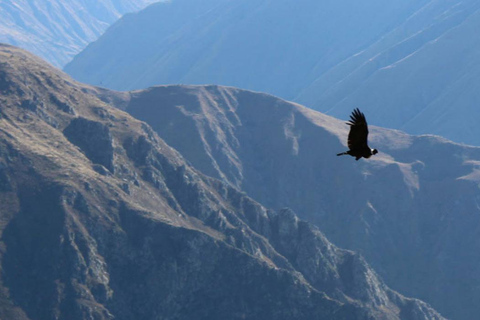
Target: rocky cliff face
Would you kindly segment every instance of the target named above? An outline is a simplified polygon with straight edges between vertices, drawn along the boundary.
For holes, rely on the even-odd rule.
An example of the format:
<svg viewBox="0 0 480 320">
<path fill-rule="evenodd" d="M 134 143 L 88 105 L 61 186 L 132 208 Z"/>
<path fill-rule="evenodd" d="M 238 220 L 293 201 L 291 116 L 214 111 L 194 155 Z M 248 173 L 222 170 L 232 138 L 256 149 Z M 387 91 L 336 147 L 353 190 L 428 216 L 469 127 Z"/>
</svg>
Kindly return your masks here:
<svg viewBox="0 0 480 320">
<path fill-rule="evenodd" d="M 480 244 L 476 236 L 480 223 L 478 204 L 479 195 L 478 180 L 479 148 L 456 144 L 435 136 L 411 136 L 401 132 L 374 127 L 370 129 L 370 145 L 379 149 L 380 153 L 371 159 L 356 161 L 349 157 L 335 157 L 336 153 L 345 150 L 348 126 L 344 122 L 271 96 L 237 89 L 215 86 L 163 86 L 135 92 L 118 104 L 137 118 L 146 121 L 169 144 L 176 148 L 198 169 L 244 191 L 250 196 L 271 208 L 291 207 L 301 218 L 314 223 L 336 244 L 362 253 L 389 285 L 402 293 L 426 300 L 451 319 L 470 319 L 480 312 L 472 302 L 480 297 L 478 289 L 480 276 L 476 267 L 479 258 Z"/>
<path fill-rule="evenodd" d="M 316 227 L 301 220 L 290 210 L 270 211 L 228 183 L 205 176 L 194 168 L 176 151 L 169 146 L 147 125 L 104 103 L 93 94 L 103 92 L 102 98 L 117 95 L 77 83 L 30 55 L 13 47 L 1 45 L 0 50 L 0 204 L 0 260 L 2 273 L 0 279 L 0 317 L 12 319 L 293 319 L 444 319 L 422 301 L 406 298 L 388 288 L 359 254 L 333 246 Z"/>
</svg>

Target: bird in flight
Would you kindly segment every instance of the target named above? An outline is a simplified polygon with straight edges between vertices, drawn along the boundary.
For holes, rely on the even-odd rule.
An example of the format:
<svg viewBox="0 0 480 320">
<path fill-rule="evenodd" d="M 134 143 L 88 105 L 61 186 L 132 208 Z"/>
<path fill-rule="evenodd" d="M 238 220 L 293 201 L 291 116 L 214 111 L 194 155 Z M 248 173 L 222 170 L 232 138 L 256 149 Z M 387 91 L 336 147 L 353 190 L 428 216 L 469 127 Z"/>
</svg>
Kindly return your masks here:
<svg viewBox="0 0 480 320">
<path fill-rule="evenodd" d="M 368 127 L 365 116 L 357 107 L 353 111 L 350 117 L 351 120 L 346 123 L 350 126 L 350 131 L 348 137 L 348 146 L 349 150 L 345 152 L 339 153 L 338 152 L 337 156 L 345 155 L 349 155 L 353 157 L 358 161 L 361 157 L 368 158 L 378 153 L 377 149 L 372 149 L 368 146 L 367 141 L 369 132 Z"/>
</svg>

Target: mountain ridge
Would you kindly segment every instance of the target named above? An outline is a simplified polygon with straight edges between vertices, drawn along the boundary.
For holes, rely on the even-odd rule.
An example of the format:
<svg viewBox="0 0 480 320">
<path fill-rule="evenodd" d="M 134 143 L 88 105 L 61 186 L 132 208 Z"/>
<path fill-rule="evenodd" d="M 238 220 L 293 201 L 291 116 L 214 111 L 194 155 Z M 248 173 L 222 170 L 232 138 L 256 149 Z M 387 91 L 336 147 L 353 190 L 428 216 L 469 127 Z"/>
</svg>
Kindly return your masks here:
<svg viewBox="0 0 480 320">
<path fill-rule="evenodd" d="M 388 284 L 404 294 L 418 297 L 430 303 L 449 318 L 468 319 L 477 313 L 468 302 L 478 294 L 472 287 L 476 276 L 471 277 L 476 262 L 475 253 L 480 243 L 474 239 L 480 222 L 477 216 L 478 186 L 477 166 L 480 155 L 480 148 L 451 142 L 441 137 L 431 135 L 413 136 L 400 131 L 370 126 L 369 145 L 378 149 L 379 153 L 367 161 L 354 161 L 350 158 L 339 158 L 335 155 L 346 147 L 348 126 L 342 121 L 270 95 L 221 86 L 161 86 L 133 92 L 123 98 L 122 108 L 138 119 L 145 121 L 169 144 L 181 152 L 194 167 L 237 188 L 266 206 L 276 209 L 291 207 L 300 217 L 317 225 L 333 243 L 361 253 L 374 267 Z"/>
<path fill-rule="evenodd" d="M 170 317 L 181 319 L 243 318 L 258 319 L 273 317 L 280 319 L 406 319 L 444 319 L 428 305 L 418 300 L 405 298 L 384 285 L 362 257 L 352 252 L 335 247 L 312 225 L 299 219 L 291 210 L 269 210 L 225 182 L 207 177 L 189 165 L 183 157 L 156 135 L 149 126 L 104 103 L 92 93 L 97 91 L 121 101 L 126 95 L 79 84 L 35 57 L 11 46 L 0 45 L 0 90 L 2 94 L 0 108 L 0 174 L 1 240 L 0 313 L 12 319 L 120 319 Z"/>
</svg>

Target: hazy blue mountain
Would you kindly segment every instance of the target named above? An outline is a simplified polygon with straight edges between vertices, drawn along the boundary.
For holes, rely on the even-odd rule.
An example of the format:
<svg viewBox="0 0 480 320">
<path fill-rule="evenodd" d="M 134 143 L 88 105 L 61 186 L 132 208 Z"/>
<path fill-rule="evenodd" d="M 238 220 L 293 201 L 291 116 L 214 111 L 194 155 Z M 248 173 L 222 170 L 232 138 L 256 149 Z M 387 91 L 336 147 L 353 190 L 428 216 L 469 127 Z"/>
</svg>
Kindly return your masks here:
<svg viewBox="0 0 480 320">
<path fill-rule="evenodd" d="M 195 169 L 175 150 L 165 143 L 148 125 L 101 101 L 97 96 L 123 107 L 130 94 L 106 91 L 80 84 L 33 56 L 11 46 L 0 45 L 0 220 L 1 243 L 0 260 L 0 318 L 9 320 L 62 319 L 68 320 L 195 319 L 337 319 L 341 320 L 388 319 L 422 320 L 443 318 L 424 302 L 407 298 L 389 289 L 359 254 L 336 247 L 313 225 L 301 220 L 289 209 L 269 210 L 227 183 L 206 176 Z"/>
<path fill-rule="evenodd" d="M 480 29 L 480 4 L 476 1 L 432 1 L 428 6 L 364 51 L 340 64 L 323 75 L 299 96 L 298 100 L 321 111 L 325 111 L 334 116 L 345 118 L 353 107 L 359 106 L 369 113 L 371 123 L 394 128 L 402 129 L 414 134 L 432 133 L 444 136 L 455 141 L 469 144 L 480 145 L 480 128 L 476 122 L 480 117 L 480 86 L 480 41 L 476 31 Z"/>
<path fill-rule="evenodd" d="M 288 99 L 294 98 L 323 72 L 366 47 L 400 23 L 428 1 L 401 0 L 387 1 L 376 0 L 358 1 L 351 0 L 329 1 L 305 0 L 301 2 L 290 0 L 209 0 L 205 1 L 189 0 L 174 0 L 167 3 L 153 5 L 139 13 L 120 20 L 97 41 L 89 46 L 64 68 L 77 79 L 85 82 L 119 90 L 144 88 L 152 85 L 178 83 L 193 84 L 223 84 L 275 94 Z"/>
<path fill-rule="evenodd" d="M 91 44 L 66 67 L 66 71 L 79 80 L 115 89 L 138 89 L 153 85 L 178 83 L 191 84 L 222 84 L 271 93 L 343 119 L 347 118 L 351 108 L 360 107 L 370 114 L 370 122 L 377 125 L 399 129 L 415 134 L 431 133 L 441 135 L 458 142 L 480 145 L 480 128 L 475 124 L 480 115 L 477 106 L 479 102 L 479 43 L 477 35 L 479 20 L 479 2 L 471 0 L 399 1 L 302 1 L 301 6 L 294 0 L 271 1 L 264 0 L 226 1 L 214 1 L 175 0 L 170 3 L 151 6 L 140 13 L 121 20 L 95 43 Z"/>
<path fill-rule="evenodd" d="M 68 62 L 90 42 L 96 40 L 110 25 L 124 14 L 142 9 L 156 0 L 108 0 L 104 1 L 86 0 L 67 0 L 63 1 L 55 0 L 2 0 L 0 4 L 0 41 L 24 48 L 41 56 L 56 66 L 63 66 Z"/>
<path fill-rule="evenodd" d="M 103 101 L 112 101 L 135 117 L 146 122 L 170 145 L 177 149 L 199 170 L 243 190 L 250 196 L 271 208 L 291 207 L 300 217 L 317 225 L 334 244 L 360 252 L 374 267 L 391 287 L 403 294 L 425 300 L 449 319 L 475 319 L 480 312 L 480 306 L 472 301 L 480 301 L 480 239 L 478 235 L 480 228 L 479 190 L 480 148 L 457 144 L 436 136 L 412 136 L 402 132 L 375 127 L 371 128 L 370 144 L 381 152 L 369 160 L 356 161 L 350 157 L 337 157 L 336 153 L 346 150 L 348 127 L 344 122 L 298 105 L 266 94 L 219 86 L 159 86 L 114 98 L 110 92 L 103 97 Z"/>
</svg>

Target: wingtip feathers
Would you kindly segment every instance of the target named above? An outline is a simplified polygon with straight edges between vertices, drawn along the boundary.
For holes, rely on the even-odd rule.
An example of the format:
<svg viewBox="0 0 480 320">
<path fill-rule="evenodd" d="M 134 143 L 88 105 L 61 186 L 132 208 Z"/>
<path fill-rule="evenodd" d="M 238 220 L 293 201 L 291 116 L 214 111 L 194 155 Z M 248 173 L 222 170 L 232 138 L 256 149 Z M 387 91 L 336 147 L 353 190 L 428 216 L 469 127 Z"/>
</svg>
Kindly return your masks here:
<svg viewBox="0 0 480 320">
<path fill-rule="evenodd" d="M 358 109 L 360 108 L 355 108 L 352 112 L 350 116 L 350 120 L 347 122 L 346 123 L 351 126 L 361 123 L 366 123 L 366 119 L 364 114 Z"/>
</svg>

